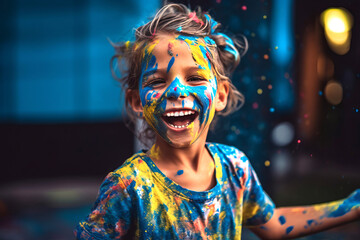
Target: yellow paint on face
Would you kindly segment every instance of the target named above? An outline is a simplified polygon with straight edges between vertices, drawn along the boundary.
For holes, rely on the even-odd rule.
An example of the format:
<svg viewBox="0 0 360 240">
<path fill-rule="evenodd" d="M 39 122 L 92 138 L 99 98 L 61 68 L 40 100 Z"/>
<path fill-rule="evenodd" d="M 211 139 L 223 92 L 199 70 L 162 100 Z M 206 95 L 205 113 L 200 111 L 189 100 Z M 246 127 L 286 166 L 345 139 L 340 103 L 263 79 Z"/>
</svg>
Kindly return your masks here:
<svg viewBox="0 0 360 240">
<path fill-rule="evenodd" d="M 214 75 L 213 74 L 210 66 L 209 65 L 209 59 L 205 58 L 204 56 L 204 52 L 201 51 L 202 48 L 205 52 L 207 48 L 205 41 L 201 38 L 199 38 L 195 41 L 186 38 L 184 41 L 188 44 L 189 48 L 196 63 L 202 67 L 202 68 L 198 70 L 198 74 L 206 79 L 214 79 Z"/>
</svg>

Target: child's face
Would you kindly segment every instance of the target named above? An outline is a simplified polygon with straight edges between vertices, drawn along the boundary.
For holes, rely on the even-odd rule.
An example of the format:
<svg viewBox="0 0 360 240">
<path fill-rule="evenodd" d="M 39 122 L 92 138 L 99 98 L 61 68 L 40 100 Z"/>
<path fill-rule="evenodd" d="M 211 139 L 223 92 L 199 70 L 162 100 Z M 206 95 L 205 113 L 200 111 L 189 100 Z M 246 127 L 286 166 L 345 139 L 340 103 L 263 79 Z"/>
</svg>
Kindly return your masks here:
<svg viewBox="0 0 360 240">
<path fill-rule="evenodd" d="M 210 52 L 203 38 L 160 34 L 144 48 L 139 85 L 139 91 L 142 108 L 144 116 L 149 125 L 166 141 L 173 146 L 178 147 L 189 146 L 201 136 L 206 139 L 207 132 L 216 110 L 225 108 L 217 106 L 217 93 L 218 87 L 217 80 L 213 73 L 211 65 L 209 60 Z"/>
</svg>

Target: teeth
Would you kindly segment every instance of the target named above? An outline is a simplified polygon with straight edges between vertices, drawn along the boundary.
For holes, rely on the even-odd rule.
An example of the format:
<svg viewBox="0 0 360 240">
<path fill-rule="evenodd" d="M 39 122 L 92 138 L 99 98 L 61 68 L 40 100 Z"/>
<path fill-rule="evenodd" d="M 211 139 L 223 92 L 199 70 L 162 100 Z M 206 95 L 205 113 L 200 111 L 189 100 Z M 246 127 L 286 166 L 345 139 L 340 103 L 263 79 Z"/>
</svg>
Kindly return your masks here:
<svg viewBox="0 0 360 240">
<path fill-rule="evenodd" d="M 168 124 L 172 127 L 177 128 L 179 129 L 187 127 L 189 125 L 187 122 L 187 124 L 179 126 L 178 125 Z"/>
<path fill-rule="evenodd" d="M 195 114 L 195 112 L 193 111 L 178 111 L 174 112 L 170 112 L 166 113 L 166 116 L 169 117 L 174 117 L 185 116 Z"/>
</svg>

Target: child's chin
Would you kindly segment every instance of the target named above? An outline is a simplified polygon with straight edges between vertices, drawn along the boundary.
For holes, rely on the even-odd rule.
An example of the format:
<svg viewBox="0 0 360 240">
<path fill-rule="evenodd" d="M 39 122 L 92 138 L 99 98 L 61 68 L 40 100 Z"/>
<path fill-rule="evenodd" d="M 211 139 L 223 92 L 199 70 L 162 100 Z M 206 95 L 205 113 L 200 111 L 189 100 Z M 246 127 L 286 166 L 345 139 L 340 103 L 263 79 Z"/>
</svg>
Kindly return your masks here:
<svg viewBox="0 0 360 240">
<path fill-rule="evenodd" d="M 196 140 L 197 139 L 187 138 L 177 138 L 173 139 L 171 138 L 167 141 L 169 145 L 175 148 L 186 148 L 191 146 Z"/>
</svg>

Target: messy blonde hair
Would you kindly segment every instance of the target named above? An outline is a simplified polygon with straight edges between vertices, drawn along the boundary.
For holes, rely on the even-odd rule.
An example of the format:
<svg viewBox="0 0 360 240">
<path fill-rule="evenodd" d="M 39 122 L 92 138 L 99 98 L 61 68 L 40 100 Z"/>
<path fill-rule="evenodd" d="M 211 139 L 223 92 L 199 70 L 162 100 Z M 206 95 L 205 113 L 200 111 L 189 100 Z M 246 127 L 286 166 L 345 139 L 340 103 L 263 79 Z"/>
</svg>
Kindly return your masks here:
<svg viewBox="0 0 360 240">
<path fill-rule="evenodd" d="M 157 33 L 179 34 L 183 35 L 200 37 L 204 38 L 209 36 L 216 44 L 216 46 L 208 46 L 212 53 L 209 59 L 218 82 L 227 81 L 229 85 L 229 91 L 227 105 L 223 111 L 216 113 L 224 116 L 236 111 L 244 104 L 244 97 L 236 88 L 232 83 L 229 77 L 238 65 L 242 56 L 246 53 L 248 45 L 245 37 L 242 37 L 241 41 L 237 39 L 231 39 L 226 35 L 219 32 L 221 24 L 212 19 L 208 13 L 202 12 L 200 8 L 193 12 L 183 4 L 165 4 L 149 22 L 139 27 L 135 31 L 135 42 L 112 43 L 115 49 L 115 54 L 111 60 L 111 67 L 113 75 L 122 85 L 122 89 L 126 92 L 127 89 L 138 90 L 141 71 L 142 50 L 147 44 L 153 40 Z M 130 105 L 128 97 L 126 97 L 125 102 L 126 111 L 131 121 L 130 123 L 134 123 L 136 119 L 143 117 L 135 114 Z M 148 126 L 142 135 L 148 138 L 153 138 L 153 132 Z M 114 67 L 116 62 L 119 68 L 125 66 L 124 69 L 119 69 L 122 73 L 122 77 L 117 77 Z M 141 141 L 143 136 L 138 136 Z"/>
</svg>

